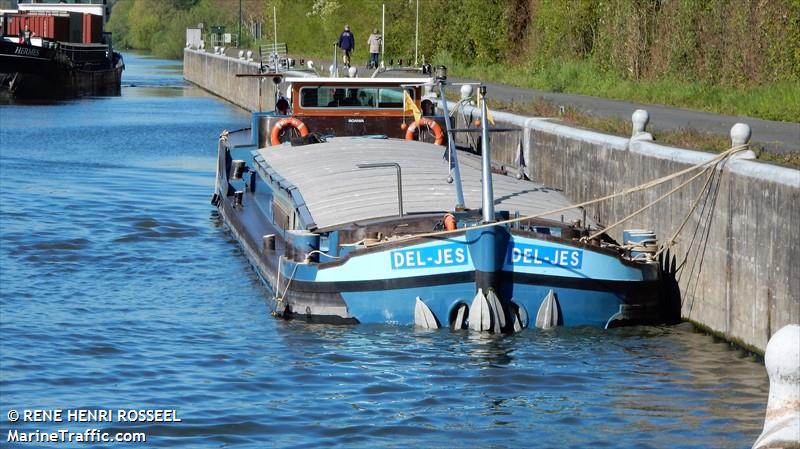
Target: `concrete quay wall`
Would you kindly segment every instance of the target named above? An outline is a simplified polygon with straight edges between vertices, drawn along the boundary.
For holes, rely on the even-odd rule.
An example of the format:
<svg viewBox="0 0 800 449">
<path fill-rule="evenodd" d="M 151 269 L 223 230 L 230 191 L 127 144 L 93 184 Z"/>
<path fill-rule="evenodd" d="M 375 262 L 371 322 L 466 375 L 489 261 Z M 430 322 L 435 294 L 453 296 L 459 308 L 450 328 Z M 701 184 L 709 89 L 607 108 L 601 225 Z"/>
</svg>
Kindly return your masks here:
<svg viewBox="0 0 800 449">
<path fill-rule="evenodd" d="M 732 159 L 717 168 L 704 195 L 705 174 L 684 188 L 609 233 L 620 242 L 622 228 L 646 228 L 654 230 L 663 243 L 681 226 L 695 201 L 697 205 L 664 261 L 680 288 L 681 316 L 733 342 L 762 353 L 771 335 L 787 324 L 800 322 L 800 171 L 742 159 Z M 526 174 L 532 179 L 563 190 L 573 201 L 582 202 L 623 190 L 709 160 L 715 155 L 662 145 L 651 141 L 623 138 L 564 126 L 545 119 L 525 117 L 494 111 L 496 126 L 518 128 L 520 132 L 492 134 L 493 160 L 512 166 L 521 148 L 527 163 Z M 236 73 L 256 73 L 259 64 L 187 48 L 184 53 L 184 75 L 186 79 L 215 94 L 251 111 L 273 109 L 274 88 L 269 79 L 261 83 L 263 91 L 259 96 L 259 78 L 236 78 Z M 683 177 L 650 190 L 587 207 L 587 213 L 600 223 L 610 225 L 653 201 L 688 178 Z M 473 118 L 477 112 L 468 108 L 467 114 Z"/>
<path fill-rule="evenodd" d="M 744 160 L 730 160 L 711 179 L 710 192 L 702 193 L 706 178 L 701 176 L 685 188 L 625 223 L 625 227 L 654 229 L 663 242 L 678 229 L 698 196 L 701 200 L 669 253 L 681 293 L 681 313 L 684 318 L 701 324 L 732 340 L 763 351 L 771 335 L 785 325 L 800 322 L 800 197 L 800 175 L 797 170 L 782 169 Z M 533 177 L 564 190 L 569 197 L 579 201 L 601 197 L 681 170 L 697 163 L 697 155 L 642 141 L 622 146 L 595 140 L 577 138 L 540 128 L 532 128 L 531 161 L 535 161 Z M 655 200 L 685 180 L 686 176 L 649 191 L 602 203 L 592 208 L 591 213 L 600 223 L 611 224 Z M 619 240 L 620 230 L 612 235 Z"/>
<path fill-rule="evenodd" d="M 262 82 L 260 77 L 236 77 L 237 74 L 257 74 L 260 67 L 259 63 L 230 57 L 205 51 L 186 48 L 184 52 L 184 78 L 204 89 L 237 105 L 250 111 L 268 110 L 274 108 L 274 86 L 270 80 L 266 79 Z"/>
</svg>

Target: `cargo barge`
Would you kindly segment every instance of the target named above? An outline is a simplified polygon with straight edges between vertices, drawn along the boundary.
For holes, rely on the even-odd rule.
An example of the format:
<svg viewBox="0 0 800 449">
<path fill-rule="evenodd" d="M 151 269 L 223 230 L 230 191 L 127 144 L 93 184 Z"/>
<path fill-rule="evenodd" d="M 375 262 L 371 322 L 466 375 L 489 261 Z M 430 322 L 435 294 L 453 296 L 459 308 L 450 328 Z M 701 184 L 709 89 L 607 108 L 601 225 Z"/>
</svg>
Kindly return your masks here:
<svg viewBox="0 0 800 449">
<path fill-rule="evenodd" d="M 274 294 L 274 314 L 283 317 L 323 323 L 383 323 L 496 332 L 517 332 L 527 327 L 582 326 L 613 327 L 626 324 L 663 322 L 664 315 L 660 266 L 654 258 L 655 234 L 639 230 L 626 231 L 626 245 L 618 245 L 606 237 L 590 238 L 598 228 L 558 190 L 494 170 L 490 158 L 491 130 L 485 120 L 471 129 L 452 129 L 448 112 L 424 112 L 424 90 L 438 86 L 443 94 L 445 76 L 436 79 L 274 78 L 286 85 L 287 98 L 278 98 L 276 111 L 254 113 L 250 145 L 234 144 L 233 134 L 223 133 L 218 150 L 216 184 L 212 201 L 260 277 Z M 455 151 L 454 132 L 479 132 L 481 147 L 472 152 Z"/>
<path fill-rule="evenodd" d="M 0 95 L 18 99 L 34 98 L 38 99 L 79 97 L 87 95 L 115 96 L 121 94 L 121 78 L 124 67 L 123 57 L 113 50 L 111 34 L 103 31 L 105 16 L 105 5 L 60 3 L 20 3 L 17 10 L 4 12 L 1 19 L 2 31 L 0 38 Z"/>
</svg>

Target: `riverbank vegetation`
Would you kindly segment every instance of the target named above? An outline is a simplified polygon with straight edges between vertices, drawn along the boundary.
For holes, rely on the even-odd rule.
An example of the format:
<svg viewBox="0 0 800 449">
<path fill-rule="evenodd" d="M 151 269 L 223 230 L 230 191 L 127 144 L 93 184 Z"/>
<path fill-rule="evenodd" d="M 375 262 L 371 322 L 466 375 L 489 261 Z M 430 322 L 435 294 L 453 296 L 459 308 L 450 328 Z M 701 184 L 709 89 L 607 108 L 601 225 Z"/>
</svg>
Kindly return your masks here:
<svg viewBox="0 0 800 449">
<path fill-rule="evenodd" d="M 800 0 L 687 0 L 673 1 L 651 0 L 420 0 L 419 5 L 419 48 L 416 60 L 448 65 L 452 74 L 532 88 L 683 107 L 727 114 L 800 122 Z M 278 11 L 277 41 L 287 43 L 292 54 L 330 60 L 334 43 L 344 24 L 349 24 L 357 39 L 353 60 L 360 63 L 368 61 L 366 41 L 372 29 L 381 27 L 381 5 L 386 4 L 386 61 L 415 61 L 415 0 L 243 0 L 243 47 L 273 41 L 273 7 Z M 116 0 L 109 24 L 118 45 L 150 50 L 162 57 L 180 58 L 187 28 L 204 22 L 206 32 L 213 25 L 225 25 L 227 31 L 237 35 L 239 11 L 236 0 Z M 262 22 L 262 37 L 253 36 L 256 22 Z"/>
</svg>

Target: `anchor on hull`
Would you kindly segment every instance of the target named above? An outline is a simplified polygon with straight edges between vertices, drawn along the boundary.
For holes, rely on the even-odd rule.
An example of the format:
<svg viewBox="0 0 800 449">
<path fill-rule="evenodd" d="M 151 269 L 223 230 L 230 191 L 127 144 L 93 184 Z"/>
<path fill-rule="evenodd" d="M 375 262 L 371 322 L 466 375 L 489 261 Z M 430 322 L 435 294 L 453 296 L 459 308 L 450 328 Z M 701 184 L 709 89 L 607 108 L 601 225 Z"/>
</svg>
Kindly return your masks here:
<svg viewBox="0 0 800 449">
<path fill-rule="evenodd" d="M 497 296 L 493 290 L 489 290 L 488 295 L 484 295 L 483 290 L 479 289 L 470 305 L 459 303 L 450 314 L 449 327 L 454 330 L 468 329 L 480 332 L 505 333 L 513 333 L 518 332 L 528 327 L 528 317 L 524 308 L 511 301 L 504 304 Z M 420 297 L 416 297 L 414 315 L 414 326 L 425 329 L 437 329 L 441 327 L 440 322 L 432 311 Z"/>
<path fill-rule="evenodd" d="M 438 321 L 433 313 L 427 305 L 423 302 L 418 295 L 415 302 L 415 310 L 414 314 L 415 320 L 415 326 L 426 329 L 438 329 L 440 326 Z"/>
<path fill-rule="evenodd" d="M 535 327 L 542 329 L 548 329 L 559 325 L 560 317 L 558 302 L 554 292 L 551 288 L 542 302 L 536 316 Z"/>
<path fill-rule="evenodd" d="M 501 301 L 493 289 L 489 289 L 486 295 L 481 287 L 477 292 L 470 305 L 461 302 L 450 312 L 449 327 L 454 330 L 468 329 L 479 332 L 504 333 L 518 333 L 529 326 L 529 319 L 526 309 L 513 301 Z M 542 301 L 537 312 L 534 323 L 535 327 L 541 329 L 548 329 L 563 325 L 560 309 L 556 293 L 551 288 Z M 415 303 L 414 321 L 417 327 L 428 329 L 437 329 L 441 327 L 441 323 L 432 311 L 421 298 L 417 297 Z"/>
<path fill-rule="evenodd" d="M 500 300 L 493 289 L 488 290 L 488 294 L 484 296 L 483 289 L 479 288 L 469 310 L 468 325 L 470 330 L 477 331 L 487 331 L 495 333 L 513 333 L 518 332 L 527 327 L 527 315 L 523 308 L 511 301 L 505 303 Z"/>
</svg>

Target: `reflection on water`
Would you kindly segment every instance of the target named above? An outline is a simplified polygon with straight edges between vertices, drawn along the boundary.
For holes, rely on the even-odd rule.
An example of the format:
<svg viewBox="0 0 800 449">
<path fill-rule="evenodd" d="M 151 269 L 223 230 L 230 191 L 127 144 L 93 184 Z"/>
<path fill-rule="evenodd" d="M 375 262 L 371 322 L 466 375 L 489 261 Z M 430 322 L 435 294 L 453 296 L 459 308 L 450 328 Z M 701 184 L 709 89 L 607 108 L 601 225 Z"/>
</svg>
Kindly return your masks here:
<svg viewBox="0 0 800 449">
<path fill-rule="evenodd" d="M 210 205 L 217 138 L 221 130 L 246 127 L 250 119 L 244 112 L 185 84 L 173 63 L 127 53 L 122 97 L 81 99 L 49 104 L 0 106 L 0 409 L 51 408 L 175 408 L 184 422 L 171 424 L 100 423 L 97 427 L 110 431 L 137 429 L 148 433 L 148 447 L 374 447 L 749 448 L 760 432 L 769 387 L 762 363 L 747 354 L 684 326 L 589 329 L 529 330 L 511 337 L 374 325 L 338 327 L 282 321 L 269 316 L 268 296 Z M 18 430 L 55 429 L 55 425 L 18 424 Z M 12 428 L 2 412 L 1 430 Z"/>
</svg>

